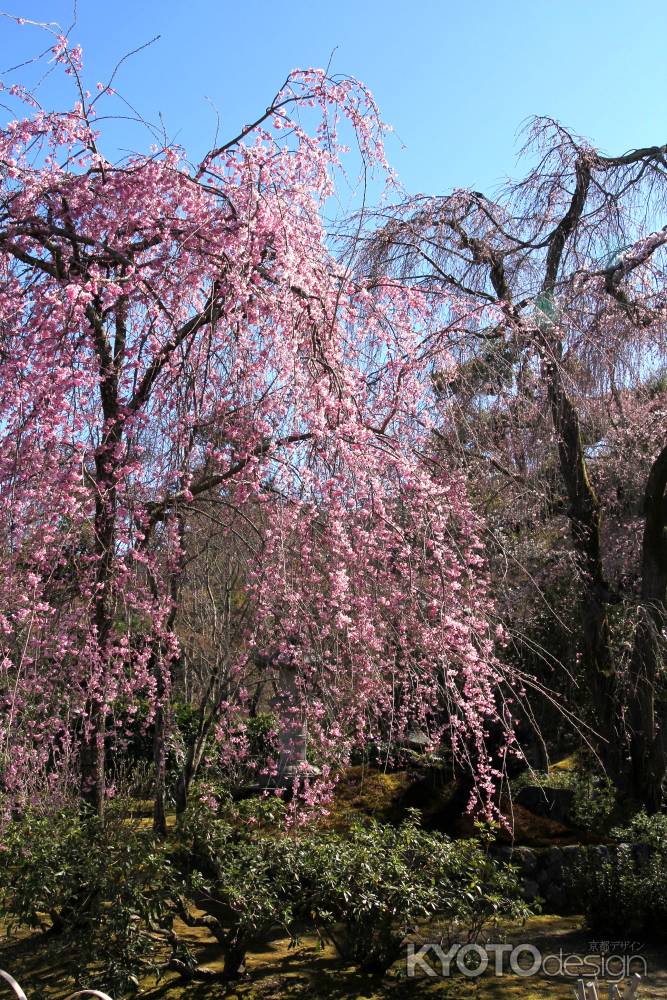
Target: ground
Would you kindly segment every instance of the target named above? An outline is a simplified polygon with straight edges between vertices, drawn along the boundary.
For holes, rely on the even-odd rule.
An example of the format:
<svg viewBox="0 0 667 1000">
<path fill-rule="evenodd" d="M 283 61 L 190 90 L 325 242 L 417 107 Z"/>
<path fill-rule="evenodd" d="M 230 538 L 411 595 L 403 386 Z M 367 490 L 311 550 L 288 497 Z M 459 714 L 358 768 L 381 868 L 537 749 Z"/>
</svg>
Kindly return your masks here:
<svg viewBox="0 0 667 1000">
<path fill-rule="evenodd" d="M 218 982 L 184 982 L 170 972 L 159 984 L 149 979 L 141 983 L 139 996 L 148 1000 L 262 1000 L 408 1000 L 429 1000 L 564 1000 L 573 996 L 573 979 L 545 977 L 522 978 L 509 972 L 497 977 L 489 974 L 473 979 L 457 973 L 448 978 L 406 978 L 405 961 L 397 962 L 386 977 L 380 978 L 362 974 L 341 964 L 332 949 L 311 937 L 305 937 L 296 947 L 290 948 L 287 939 L 277 938 L 248 957 L 246 974 L 239 982 L 227 987 Z M 49 960 L 48 938 L 32 932 L 0 943 L 0 966 L 10 972 L 25 988 L 29 1000 L 59 1000 L 73 989 Z M 523 927 L 505 928 L 504 939 L 515 943 L 530 942 L 544 954 L 588 954 L 593 944 L 578 917 L 532 917 Z M 640 992 L 640 1000 L 667 1000 L 667 955 L 664 951 L 643 951 L 649 973 Z M 182 928 L 178 931 L 195 945 L 201 964 L 213 970 L 222 968 L 219 947 L 203 930 Z M 606 989 L 601 989 L 600 1000 L 606 999 Z"/>
</svg>

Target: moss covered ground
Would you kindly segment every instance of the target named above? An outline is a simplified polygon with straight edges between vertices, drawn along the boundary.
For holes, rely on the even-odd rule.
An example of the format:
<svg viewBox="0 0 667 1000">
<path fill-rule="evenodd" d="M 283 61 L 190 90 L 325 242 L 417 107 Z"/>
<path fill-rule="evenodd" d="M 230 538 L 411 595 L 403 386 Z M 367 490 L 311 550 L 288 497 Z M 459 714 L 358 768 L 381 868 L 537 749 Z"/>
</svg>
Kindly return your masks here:
<svg viewBox="0 0 667 1000">
<path fill-rule="evenodd" d="M 406 978 L 404 961 L 397 962 L 385 977 L 365 975 L 342 963 L 331 947 L 310 936 L 306 936 L 293 948 L 287 938 L 278 937 L 248 955 L 246 971 L 240 981 L 227 985 L 219 981 L 186 982 L 170 971 L 158 983 L 152 976 L 141 981 L 136 995 L 147 1000 L 319 1000 L 425 1000 L 432 997 L 445 1000 L 572 1000 L 574 983 L 572 979 L 547 977 L 522 978 L 509 972 L 497 977 L 487 973 L 478 978 L 467 978 L 457 972 L 446 978 Z M 25 988 L 29 1000 L 62 1000 L 73 988 L 52 958 L 49 936 L 33 931 L 0 940 L 0 967 L 10 971 Z M 580 918 L 543 915 L 531 918 L 523 927 L 505 927 L 504 940 L 534 943 L 543 952 L 580 953 L 588 948 L 589 942 Z M 639 1000 L 667 1000 L 667 954 L 651 951 L 646 955 L 649 975 L 641 990 Z M 188 939 L 202 965 L 215 972 L 222 970 L 222 958 L 218 945 L 205 930 L 180 927 L 178 935 Z M 96 982 L 94 964 L 90 964 L 90 984 L 103 988 L 104 983 Z M 600 1000 L 607 1000 L 605 987 L 600 990 Z"/>
</svg>

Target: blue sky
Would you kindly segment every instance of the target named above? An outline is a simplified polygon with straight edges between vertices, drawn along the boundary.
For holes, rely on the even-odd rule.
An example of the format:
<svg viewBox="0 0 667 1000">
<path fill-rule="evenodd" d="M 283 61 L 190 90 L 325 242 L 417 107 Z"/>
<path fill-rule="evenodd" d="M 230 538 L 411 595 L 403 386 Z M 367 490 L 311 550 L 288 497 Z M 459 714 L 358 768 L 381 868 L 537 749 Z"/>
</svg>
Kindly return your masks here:
<svg viewBox="0 0 667 1000">
<path fill-rule="evenodd" d="M 516 174 L 516 132 L 523 121 L 532 114 L 552 114 L 608 151 L 621 152 L 633 146 L 667 142 L 667 0 L 500 0 L 340 0 L 336 2 L 255 0 L 109 0 L 78 0 L 78 25 L 72 37 L 82 43 L 91 83 L 105 79 L 119 56 L 159 33 L 160 41 L 124 64 L 116 86 L 146 117 L 156 120 L 161 111 L 169 133 L 196 155 L 212 142 L 216 123 L 210 100 L 221 116 L 223 134 L 231 135 L 267 103 L 288 72 L 297 66 L 324 66 L 335 48 L 331 70 L 359 77 L 372 89 L 385 118 L 397 131 L 388 148 L 391 160 L 408 192 L 442 193 L 458 185 L 491 191 L 505 176 Z M 35 52 L 42 42 L 37 33 L 0 19 L 0 70 Z M 33 19 L 70 22 L 71 0 L 16 0 L 4 9 Z M 52 102 L 63 101 L 62 82 L 52 77 L 42 86 Z M 117 124 L 114 135 L 119 145 L 138 145 L 138 135 Z"/>
</svg>

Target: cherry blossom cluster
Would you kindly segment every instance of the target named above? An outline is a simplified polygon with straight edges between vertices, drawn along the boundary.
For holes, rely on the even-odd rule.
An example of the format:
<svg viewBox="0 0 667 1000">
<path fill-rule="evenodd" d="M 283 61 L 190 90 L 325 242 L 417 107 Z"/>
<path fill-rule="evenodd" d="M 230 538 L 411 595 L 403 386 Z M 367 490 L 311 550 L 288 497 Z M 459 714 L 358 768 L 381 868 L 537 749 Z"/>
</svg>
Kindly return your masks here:
<svg viewBox="0 0 667 1000">
<path fill-rule="evenodd" d="M 333 189 L 342 150 L 337 137 L 339 118 L 350 122 L 365 160 L 386 167 L 382 125 L 370 93 L 354 80 L 334 80 L 318 69 L 293 73 L 262 120 L 191 168 L 183 151 L 168 147 L 115 164 L 105 158 L 82 82 L 81 51 L 58 38 L 52 56 L 75 77 L 83 97 L 66 113 L 45 112 L 17 87 L 12 94 L 26 110 L 0 129 L 0 731 L 4 792 L 25 795 L 33 774 L 71 769 L 80 749 L 93 745 L 99 753 L 124 734 L 143 698 L 155 712 L 168 701 L 178 650 L 178 586 L 185 569 L 189 516 L 204 499 L 253 519 L 259 541 L 248 553 L 247 591 L 254 612 L 233 666 L 240 676 L 259 653 L 294 672 L 296 685 L 282 693 L 284 713 L 304 719 L 321 777 L 303 782 L 311 805 L 330 791 L 332 770 L 365 742 L 396 748 L 416 726 L 434 747 L 445 740 L 477 770 L 479 801 L 490 802 L 495 773 L 485 746 L 489 726 L 500 721 L 511 741 L 511 721 L 498 694 L 505 680 L 496 656 L 479 529 L 462 480 L 433 448 L 433 353 L 423 349 L 433 320 L 427 300 L 395 281 L 365 281 L 345 270 L 331 251 L 320 210 Z M 244 710 L 243 687 L 234 702 L 219 706 L 221 753 L 244 753 L 229 736 Z M 299 123 L 299 113 L 312 108 L 320 115 L 314 131 Z"/>
</svg>

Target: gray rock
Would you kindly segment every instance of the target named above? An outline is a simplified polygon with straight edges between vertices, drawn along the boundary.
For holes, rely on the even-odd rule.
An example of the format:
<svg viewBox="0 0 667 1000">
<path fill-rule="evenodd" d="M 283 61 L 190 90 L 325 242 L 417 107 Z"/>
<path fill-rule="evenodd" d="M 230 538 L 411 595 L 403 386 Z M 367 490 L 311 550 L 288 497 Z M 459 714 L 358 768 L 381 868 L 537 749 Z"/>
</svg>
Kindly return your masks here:
<svg viewBox="0 0 667 1000">
<path fill-rule="evenodd" d="M 550 868 L 558 870 L 562 869 L 563 865 L 563 854 L 561 848 L 553 846 L 549 848 L 547 852 L 546 861 L 547 864 Z"/>
<path fill-rule="evenodd" d="M 610 849 L 605 845 L 595 845 L 589 848 L 589 856 L 593 863 L 605 863 L 609 861 L 611 856 Z"/>
<path fill-rule="evenodd" d="M 524 871 L 530 872 L 534 871 L 537 866 L 537 856 L 535 851 L 526 847 L 518 847 L 513 850 L 512 862 L 521 866 Z"/>
</svg>

